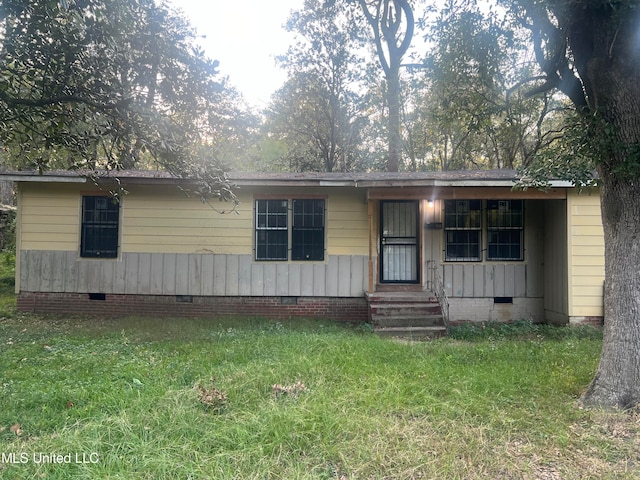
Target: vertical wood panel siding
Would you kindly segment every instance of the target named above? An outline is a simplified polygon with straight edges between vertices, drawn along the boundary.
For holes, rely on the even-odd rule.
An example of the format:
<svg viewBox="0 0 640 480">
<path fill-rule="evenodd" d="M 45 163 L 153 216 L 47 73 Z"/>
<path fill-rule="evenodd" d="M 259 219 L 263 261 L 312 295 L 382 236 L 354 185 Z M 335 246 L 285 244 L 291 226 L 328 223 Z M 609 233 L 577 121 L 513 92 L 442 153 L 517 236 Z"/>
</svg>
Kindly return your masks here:
<svg viewBox="0 0 640 480">
<path fill-rule="evenodd" d="M 568 269 L 567 248 L 567 212 L 566 201 L 552 201 L 545 203 L 545 213 L 546 225 L 544 242 L 545 256 L 544 285 L 544 307 L 547 317 L 562 322 L 566 321 L 566 317 L 568 313 L 568 282 L 567 273 Z"/>
<path fill-rule="evenodd" d="M 480 298 L 485 297 L 533 297 L 527 293 L 528 289 L 527 271 L 530 270 L 526 264 L 445 264 L 440 267 L 447 296 L 452 297 Z"/>
<path fill-rule="evenodd" d="M 74 252 L 24 250 L 20 252 L 22 268 L 20 288 L 21 292 L 60 292 L 130 294 L 146 295 L 265 296 L 362 297 L 368 284 L 368 256 L 330 256 L 327 263 L 254 263 L 249 255 L 176 254 L 172 253 L 124 253 L 121 260 L 78 259 Z"/>
<path fill-rule="evenodd" d="M 544 296 L 544 244 L 543 240 L 545 228 L 544 219 L 544 201 L 527 201 L 525 207 L 526 211 L 525 226 L 525 261 L 502 263 L 493 262 L 485 263 L 446 263 L 439 266 L 447 295 L 452 298 L 490 298 L 494 297 L 537 298 Z M 426 240 L 441 247 L 440 239 L 443 234 L 441 230 L 431 231 L 427 230 Z M 427 245 L 425 249 L 428 255 L 437 257 L 433 260 L 441 261 L 443 252 Z"/>
</svg>

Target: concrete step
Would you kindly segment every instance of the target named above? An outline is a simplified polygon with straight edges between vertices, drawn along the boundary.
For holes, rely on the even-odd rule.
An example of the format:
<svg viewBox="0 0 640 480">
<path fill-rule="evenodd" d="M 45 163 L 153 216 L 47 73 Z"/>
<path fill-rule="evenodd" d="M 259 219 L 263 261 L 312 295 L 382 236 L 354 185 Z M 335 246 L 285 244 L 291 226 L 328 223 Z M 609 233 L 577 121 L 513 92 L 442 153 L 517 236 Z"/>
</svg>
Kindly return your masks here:
<svg viewBox="0 0 640 480">
<path fill-rule="evenodd" d="M 369 309 L 375 332 L 382 336 L 402 338 L 412 340 L 428 339 L 446 335 L 447 330 L 444 321 L 441 308 L 436 297 L 433 292 L 417 291 L 378 291 L 367 294 L 367 299 L 369 303 Z"/>
<path fill-rule="evenodd" d="M 405 316 L 407 315 L 397 316 L 388 316 L 380 317 L 372 316 L 372 323 L 377 327 L 423 327 L 444 326 L 443 316 L 435 314 L 436 315 Z"/>
<path fill-rule="evenodd" d="M 441 306 L 437 303 L 370 303 L 370 310 L 372 315 L 383 316 L 414 315 L 420 315 L 441 314 Z"/>
<path fill-rule="evenodd" d="M 438 303 L 437 297 L 433 293 L 429 292 L 374 292 L 366 294 L 368 301 L 373 304 L 380 303 Z"/>
</svg>

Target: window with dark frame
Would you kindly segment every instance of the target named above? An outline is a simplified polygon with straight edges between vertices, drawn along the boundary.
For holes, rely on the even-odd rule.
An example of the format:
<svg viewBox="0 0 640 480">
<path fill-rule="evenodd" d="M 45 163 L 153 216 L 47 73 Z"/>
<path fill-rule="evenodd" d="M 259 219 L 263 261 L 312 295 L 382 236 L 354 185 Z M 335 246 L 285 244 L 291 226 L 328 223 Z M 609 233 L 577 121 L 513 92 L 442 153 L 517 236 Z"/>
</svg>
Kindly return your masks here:
<svg viewBox="0 0 640 480">
<path fill-rule="evenodd" d="M 313 260 L 318 261 L 324 259 L 324 199 L 296 199 L 292 200 L 293 208 L 292 235 L 292 260 Z"/>
<path fill-rule="evenodd" d="M 324 260 L 325 240 L 325 199 L 294 199 L 290 201 L 286 199 L 257 199 L 255 203 L 256 227 L 255 260 L 285 261 L 289 260 L 289 243 L 291 243 L 291 260 L 314 261 L 320 261 Z M 289 206 L 291 210 L 291 218 L 289 218 Z"/>
<path fill-rule="evenodd" d="M 480 200 L 444 200 L 445 212 L 444 226 L 445 230 L 445 261 L 481 261 L 481 231 L 482 227 L 481 216 L 481 210 L 482 204 Z"/>
<path fill-rule="evenodd" d="M 276 200 L 256 200 L 256 260 L 288 260 L 288 200 L 284 199 Z"/>
<path fill-rule="evenodd" d="M 524 259 L 524 252 L 523 243 L 524 233 L 524 204 L 523 200 L 487 200 L 487 260 L 495 260 L 520 261 Z"/>
<path fill-rule="evenodd" d="M 119 204 L 116 199 L 106 196 L 82 196 L 82 203 L 81 249 L 81 257 L 96 258 L 116 258 L 118 254 L 119 212 Z"/>
</svg>

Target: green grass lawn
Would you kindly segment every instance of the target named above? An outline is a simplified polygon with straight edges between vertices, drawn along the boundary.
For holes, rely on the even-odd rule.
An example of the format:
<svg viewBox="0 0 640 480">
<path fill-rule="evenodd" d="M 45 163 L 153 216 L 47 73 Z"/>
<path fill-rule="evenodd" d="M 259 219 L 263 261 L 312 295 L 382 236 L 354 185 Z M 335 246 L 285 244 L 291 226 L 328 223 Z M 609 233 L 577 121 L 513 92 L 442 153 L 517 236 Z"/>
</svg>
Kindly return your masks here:
<svg viewBox="0 0 640 480">
<path fill-rule="evenodd" d="M 50 317 L 17 314 L 6 301 L 0 327 L 0 478 L 7 479 L 394 479 L 515 479 L 640 478 L 638 434 L 640 423 L 633 414 L 581 410 L 576 401 L 594 373 L 601 344 L 600 332 L 589 329 L 557 329 L 521 324 L 509 327 L 459 328 L 449 338 L 423 343 L 403 343 L 379 338 L 365 328 L 350 328 L 320 321 L 279 322 L 244 319 L 113 319 Z M 214 395 L 203 399 L 198 384 Z"/>
</svg>

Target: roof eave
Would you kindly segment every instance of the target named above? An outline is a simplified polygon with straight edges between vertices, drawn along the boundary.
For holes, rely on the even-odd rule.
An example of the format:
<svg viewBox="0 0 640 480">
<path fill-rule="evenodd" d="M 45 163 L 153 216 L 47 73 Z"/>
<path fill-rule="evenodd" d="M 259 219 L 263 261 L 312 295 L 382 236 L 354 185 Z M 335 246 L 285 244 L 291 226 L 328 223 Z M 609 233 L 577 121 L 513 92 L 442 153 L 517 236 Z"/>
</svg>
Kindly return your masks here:
<svg viewBox="0 0 640 480">
<path fill-rule="evenodd" d="M 460 179 L 414 178 L 394 178 L 378 179 L 362 177 L 356 175 L 352 178 L 327 178 L 321 176 L 317 178 L 270 178 L 246 176 L 235 176 L 231 174 L 228 181 L 238 186 L 259 187 L 345 187 L 370 188 L 471 187 L 507 187 L 512 188 L 517 185 L 517 180 L 513 178 L 483 178 L 479 179 L 465 178 Z M 94 176 L 78 174 L 61 175 L 25 173 L 9 173 L 0 175 L 3 180 L 18 182 L 60 183 L 83 183 L 96 182 L 102 184 L 145 185 L 174 185 L 195 183 L 197 181 L 168 176 L 152 176 L 102 175 Z M 555 188 L 575 188 L 572 182 L 564 180 L 550 180 L 549 187 Z"/>
<path fill-rule="evenodd" d="M 350 187 L 357 186 L 355 181 L 351 180 L 338 180 L 316 179 L 308 179 L 304 180 L 298 179 L 249 179 L 233 178 L 231 175 L 229 179 L 233 184 L 240 186 L 278 187 L 290 187 L 294 186 L 303 187 Z"/>
<path fill-rule="evenodd" d="M 41 175 L 2 174 L 1 179 L 5 181 L 22 182 L 58 183 L 87 183 L 87 177 L 83 176 L 63 176 Z"/>
<path fill-rule="evenodd" d="M 385 180 L 381 181 L 375 180 L 360 180 L 356 181 L 356 186 L 364 188 L 378 188 L 393 187 L 397 188 L 408 187 L 515 187 L 515 181 L 511 180 L 494 180 L 490 179 L 474 180 L 469 179 L 457 180 L 440 180 L 436 179 L 414 180 Z"/>
</svg>

